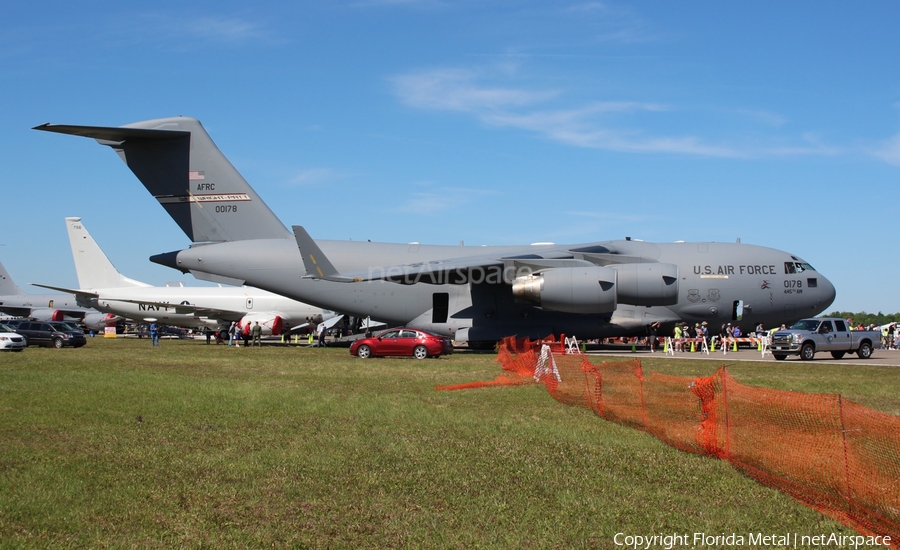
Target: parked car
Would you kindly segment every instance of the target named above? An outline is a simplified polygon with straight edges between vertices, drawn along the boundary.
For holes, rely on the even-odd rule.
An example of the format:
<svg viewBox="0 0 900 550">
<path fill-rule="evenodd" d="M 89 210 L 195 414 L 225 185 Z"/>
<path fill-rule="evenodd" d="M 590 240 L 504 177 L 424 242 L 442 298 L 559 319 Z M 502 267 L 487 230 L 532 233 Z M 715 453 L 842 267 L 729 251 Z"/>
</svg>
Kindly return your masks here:
<svg viewBox="0 0 900 550">
<path fill-rule="evenodd" d="M 23 336 L 15 332 L 14 328 L 0 323 L 0 350 L 21 351 L 27 346 L 27 342 Z"/>
<path fill-rule="evenodd" d="M 438 357 L 443 354 L 452 354 L 452 341 L 447 337 L 424 330 L 404 327 L 391 329 L 381 333 L 379 335 L 354 341 L 350 347 L 350 354 L 362 358 L 392 356 L 411 356 L 421 360 L 427 357 Z"/>
<path fill-rule="evenodd" d="M 15 331 L 26 338 L 28 345 L 34 345 L 61 348 L 68 346 L 79 348 L 86 344 L 86 339 L 83 331 L 75 325 L 67 322 L 36 321 L 21 322 Z"/>
</svg>

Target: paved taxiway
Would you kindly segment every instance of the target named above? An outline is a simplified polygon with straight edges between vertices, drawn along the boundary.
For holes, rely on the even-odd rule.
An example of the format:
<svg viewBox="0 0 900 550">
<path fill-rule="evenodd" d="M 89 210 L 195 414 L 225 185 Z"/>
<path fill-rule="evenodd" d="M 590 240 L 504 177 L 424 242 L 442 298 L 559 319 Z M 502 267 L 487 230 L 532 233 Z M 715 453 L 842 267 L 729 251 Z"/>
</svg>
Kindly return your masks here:
<svg viewBox="0 0 900 550">
<path fill-rule="evenodd" d="M 648 350 L 639 348 L 633 353 L 628 349 L 610 349 L 592 350 L 589 346 L 587 354 L 591 356 L 611 356 L 643 359 L 650 358 L 708 360 L 724 363 L 738 361 L 760 361 L 775 362 L 770 352 L 763 357 L 760 352 L 755 349 L 740 349 L 736 352 L 728 351 L 726 355 L 720 350 L 708 354 L 701 352 L 677 352 L 673 354 L 664 354 L 660 349 L 652 353 Z M 870 359 L 864 360 L 858 358 L 855 353 L 846 355 L 840 360 L 835 359 L 827 352 L 818 352 L 813 360 L 804 362 L 793 356 L 789 356 L 785 361 L 792 363 L 823 364 L 900 366 L 900 350 L 888 350 L 876 349 Z"/>
</svg>

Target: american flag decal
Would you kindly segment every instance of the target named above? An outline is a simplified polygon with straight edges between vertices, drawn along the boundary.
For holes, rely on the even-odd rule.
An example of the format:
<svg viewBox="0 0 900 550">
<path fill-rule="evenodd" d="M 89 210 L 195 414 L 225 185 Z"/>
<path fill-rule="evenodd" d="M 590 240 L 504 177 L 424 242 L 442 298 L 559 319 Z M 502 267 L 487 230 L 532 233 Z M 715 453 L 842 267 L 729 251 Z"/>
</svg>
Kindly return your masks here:
<svg viewBox="0 0 900 550">
<path fill-rule="evenodd" d="M 205 178 L 205 173 L 202 171 L 189 171 L 189 181 L 197 181 L 204 180 Z"/>
</svg>

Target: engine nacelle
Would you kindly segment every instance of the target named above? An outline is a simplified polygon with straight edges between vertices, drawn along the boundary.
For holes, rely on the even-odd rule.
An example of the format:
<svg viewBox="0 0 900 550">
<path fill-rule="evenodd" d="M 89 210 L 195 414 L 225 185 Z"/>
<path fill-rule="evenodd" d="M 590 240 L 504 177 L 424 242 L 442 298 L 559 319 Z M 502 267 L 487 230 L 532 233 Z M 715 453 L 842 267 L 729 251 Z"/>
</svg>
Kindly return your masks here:
<svg viewBox="0 0 900 550">
<path fill-rule="evenodd" d="M 616 284 L 617 273 L 615 269 L 599 266 L 587 266 L 571 268 L 554 268 L 535 274 L 517 277 L 514 281 L 512 288 L 514 297 L 518 300 L 534 303 L 544 309 L 552 311 L 589 314 L 594 313 L 606 313 L 614 311 L 617 307 Z"/>
<path fill-rule="evenodd" d="M 90 329 L 97 331 L 101 331 L 108 327 L 115 327 L 120 317 L 112 313 L 90 313 L 85 315 L 82 321 L 84 325 Z"/>
<path fill-rule="evenodd" d="M 617 296 L 619 302 L 632 305 L 643 306 L 661 306 L 677 304 L 678 298 L 678 266 L 674 264 L 662 263 L 634 263 L 632 264 L 615 264 L 614 269 L 618 272 L 617 279 Z"/>
<path fill-rule="evenodd" d="M 258 322 L 262 328 L 262 334 L 267 336 L 272 335 L 277 336 L 281 334 L 283 329 L 283 320 L 281 316 L 270 312 L 260 312 L 258 313 L 251 313 L 244 316 L 239 323 L 243 333 L 248 334 L 251 329 L 254 322 Z"/>
<path fill-rule="evenodd" d="M 61 321 L 65 320 L 65 315 L 63 311 L 51 308 L 40 308 L 38 309 L 32 309 L 28 317 L 40 321 Z"/>
</svg>

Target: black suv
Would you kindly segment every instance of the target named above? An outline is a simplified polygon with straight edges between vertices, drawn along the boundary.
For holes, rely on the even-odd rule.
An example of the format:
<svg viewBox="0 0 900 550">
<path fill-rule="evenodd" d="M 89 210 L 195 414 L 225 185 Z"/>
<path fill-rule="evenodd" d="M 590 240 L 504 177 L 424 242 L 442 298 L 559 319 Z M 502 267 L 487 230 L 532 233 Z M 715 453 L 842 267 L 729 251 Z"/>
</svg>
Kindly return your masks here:
<svg viewBox="0 0 900 550">
<path fill-rule="evenodd" d="M 27 321 L 19 324 L 15 331 L 25 337 L 29 346 L 43 346 L 61 348 L 66 346 L 81 347 L 86 344 L 86 339 L 83 331 L 73 324 L 65 322 L 37 321 Z"/>
</svg>

